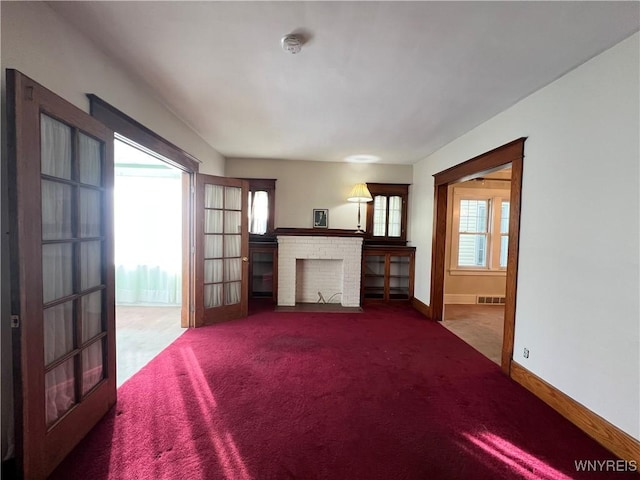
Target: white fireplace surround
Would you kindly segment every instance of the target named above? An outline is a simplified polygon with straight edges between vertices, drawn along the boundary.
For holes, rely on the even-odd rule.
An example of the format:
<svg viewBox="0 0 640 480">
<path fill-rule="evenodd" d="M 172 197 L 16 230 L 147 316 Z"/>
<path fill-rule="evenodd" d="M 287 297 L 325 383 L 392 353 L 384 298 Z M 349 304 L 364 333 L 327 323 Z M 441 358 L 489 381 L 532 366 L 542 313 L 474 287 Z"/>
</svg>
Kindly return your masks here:
<svg viewBox="0 0 640 480">
<path fill-rule="evenodd" d="M 278 235 L 278 306 L 296 306 L 296 292 L 297 260 L 307 259 L 312 260 L 342 260 L 342 275 L 341 294 L 336 297 L 341 299 L 342 307 L 360 307 L 360 301 L 361 259 L 363 238 L 359 237 L 300 236 Z M 305 262 L 305 268 L 312 268 L 321 264 L 318 262 Z M 305 296 L 304 301 L 311 300 Z M 310 276 L 308 271 L 305 276 Z M 317 300 L 317 291 L 315 301 Z"/>
</svg>

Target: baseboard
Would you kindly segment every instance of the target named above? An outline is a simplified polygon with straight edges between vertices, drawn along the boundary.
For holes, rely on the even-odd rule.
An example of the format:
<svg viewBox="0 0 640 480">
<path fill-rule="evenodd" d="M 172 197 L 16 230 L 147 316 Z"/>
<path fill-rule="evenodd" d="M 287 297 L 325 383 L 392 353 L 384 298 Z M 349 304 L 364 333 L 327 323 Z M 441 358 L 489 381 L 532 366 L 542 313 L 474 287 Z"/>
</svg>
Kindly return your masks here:
<svg viewBox="0 0 640 480">
<path fill-rule="evenodd" d="M 444 304 L 476 304 L 476 294 L 444 294 Z"/>
<path fill-rule="evenodd" d="M 414 309 L 415 309 L 423 315 L 428 318 L 431 318 L 430 307 L 426 304 L 417 299 L 418 298 L 413 297 L 411 300 L 411 304 Z"/>
<path fill-rule="evenodd" d="M 559 413 L 570 421 L 603 446 L 620 458 L 629 461 L 634 461 L 640 466 L 640 442 L 559 390 L 546 382 L 516 362 L 511 362 L 511 378 L 541 399 Z"/>
</svg>

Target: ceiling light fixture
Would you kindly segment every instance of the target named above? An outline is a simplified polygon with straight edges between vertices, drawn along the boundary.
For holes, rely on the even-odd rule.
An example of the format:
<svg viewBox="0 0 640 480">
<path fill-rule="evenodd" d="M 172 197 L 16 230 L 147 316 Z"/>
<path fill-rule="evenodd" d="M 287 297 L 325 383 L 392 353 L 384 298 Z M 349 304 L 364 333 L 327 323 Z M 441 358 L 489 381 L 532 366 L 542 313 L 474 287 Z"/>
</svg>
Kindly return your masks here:
<svg viewBox="0 0 640 480">
<path fill-rule="evenodd" d="M 364 154 L 358 154 L 354 155 L 346 156 L 345 161 L 349 163 L 375 163 L 380 161 L 382 159 L 379 157 L 374 155 Z"/>
<path fill-rule="evenodd" d="M 298 35 L 292 34 L 288 34 L 283 36 L 281 40 L 281 44 L 284 51 L 292 54 L 296 54 L 300 52 L 302 47 L 303 42 L 302 38 Z"/>
</svg>

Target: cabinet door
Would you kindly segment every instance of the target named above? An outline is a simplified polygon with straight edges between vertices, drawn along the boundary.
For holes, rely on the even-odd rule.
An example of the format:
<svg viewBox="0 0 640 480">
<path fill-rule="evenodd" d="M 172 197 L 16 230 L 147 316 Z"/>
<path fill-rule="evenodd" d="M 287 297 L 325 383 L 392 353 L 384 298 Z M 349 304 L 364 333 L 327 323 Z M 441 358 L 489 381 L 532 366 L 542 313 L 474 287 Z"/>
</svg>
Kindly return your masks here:
<svg viewBox="0 0 640 480">
<path fill-rule="evenodd" d="M 274 249 L 254 249 L 251 253 L 251 294 L 253 298 L 264 298 L 273 297 L 274 291 L 275 269 Z"/>
<path fill-rule="evenodd" d="M 388 290 L 388 300 L 408 300 L 410 297 L 411 260 L 411 255 L 390 255 L 388 256 L 389 262 L 389 270 L 388 281 L 389 285 Z"/>
<path fill-rule="evenodd" d="M 386 263 L 387 255 L 366 254 L 364 264 L 364 288 L 364 299 L 386 299 Z"/>
</svg>

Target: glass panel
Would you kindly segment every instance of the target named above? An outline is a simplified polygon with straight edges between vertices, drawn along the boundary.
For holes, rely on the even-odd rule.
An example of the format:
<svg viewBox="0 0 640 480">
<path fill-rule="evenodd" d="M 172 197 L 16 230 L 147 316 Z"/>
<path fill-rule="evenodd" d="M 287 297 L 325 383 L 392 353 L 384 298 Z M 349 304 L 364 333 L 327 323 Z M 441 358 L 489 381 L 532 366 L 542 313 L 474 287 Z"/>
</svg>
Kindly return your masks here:
<svg viewBox="0 0 640 480">
<path fill-rule="evenodd" d="M 101 143 L 98 141 L 80 132 L 79 137 L 79 160 L 80 182 L 87 184 L 98 186 L 102 186 L 102 174 L 101 169 L 102 165 L 101 152 Z"/>
<path fill-rule="evenodd" d="M 236 258 L 232 259 L 225 259 L 224 282 L 231 281 L 241 280 L 241 263 L 242 263 L 240 258 Z"/>
<path fill-rule="evenodd" d="M 460 200 L 460 216 L 459 232 L 482 233 L 486 233 L 488 225 L 488 200 Z"/>
<path fill-rule="evenodd" d="M 223 233 L 223 211 L 219 210 L 205 210 L 204 233 Z"/>
<path fill-rule="evenodd" d="M 402 202 L 402 197 L 398 196 L 390 196 L 389 199 L 389 214 L 388 237 L 401 237 L 401 224 Z"/>
<path fill-rule="evenodd" d="M 48 308 L 43 311 L 44 343 L 44 364 L 47 365 L 69 352 L 74 348 L 73 339 L 74 339 L 73 324 L 73 302 L 72 301 Z"/>
<path fill-rule="evenodd" d="M 103 354 L 102 341 L 97 341 L 90 346 L 82 351 L 82 365 L 83 369 L 82 386 L 82 393 L 85 394 L 103 378 Z"/>
<path fill-rule="evenodd" d="M 81 300 L 82 324 L 82 342 L 85 342 L 103 331 L 102 324 L 102 292 L 98 291 L 82 297 Z"/>
<path fill-rule="evenodd" d="M 80 237 L 96 237 L 101 235 L 101 192 L 81 187 L 80 192 L 79 219 L 79 233 Z"/>
<path fill-rule="evenodd" d="M 242 193 L 242 189 L 239 187 L 225 187 L 225 210 L 241 210 L 242 206 L 242 199 L 241 197 Z"/>
<path fill-rule="evenodd" d="M 204 204 L 205 208 L 212 208 L 223 209 L 223 187 L 218 185 L 205 184 L 204 188 L 205 190 L 205 199 Z"/>
<path fill-rule="evenodd" d="M 205 258 L 218 258 L 222 257 L 223 235 L 205 235 L 205 247 L 204 254 Z"/>
<path fill-rule="evenodd" d="M 385 236 L 386 219 L 387 197 L 378 195 L 374 199 L 373 231 L 373 236 Z"/>
<path fill-rule="evenodd" d="M 71 128 L 56 120 L 43 114 L 41 117 L 41 172 L 44 174 L 67 179 L 71 179 L 72 139 L 72 133 Z"/>
<path fill-rule="evenodd" d="M 224 211 L 225 216 L 224 233 L 231 233 L 236 234 L 241 233 L 242 229 L 241 220 L 241 212 L 237 211 Z"/>
<path fill-rule="evenodd" d="M 459 239 L 458 266 L 475 267 L 486 267 L 486 246 L 487 240 L 486 235 L 480 234 L 460 234 Z"/>
<path fill-rule="evenodd" d="M 101 245 L 102 242 L 98 241 L 91 241 L 89 242 L 84 242 L 80 244 L 81 261 L 81 273 L 80 286 L 81 290 L 85 290 L 102 284 L 102 277 L 101 272 L 102 268 Z"/>
<path fill-rule="evenodd" d="M 46 244 L 42 246 L 43 303 L 46 303 L 71 294 L 73 293 L 72 269 L 73 261 L 73 250 L 71 244 Z"/>
<path fill-rule="evenodd" d="M 390 276 L 409 276 L 410 264 L 409 257 L 403 256 L 392 256 L 390 259 Z"/>
<path fill-rule="evenodd" d="M 365 274 L 374 275 L 384 275 L 385 271 L 385 256 L 379 255 L 367 255 L 365 262 Z"/>
<path fill-rule="evenodd" d="M 72 238 L 72 194 L 73 190 L 71 186 L 52 181 L 42 180 L 41 184 L 42 194 L 42 240 L 67 239 Z"/>
<path fill-rule="evenodd" d="M 510 238 L 506 235 L 502 235 L 504 236 L 501 236 L 500 257 L 500 267 L 502 268 L 506 268 L 507 266 L 508 248 L 508 238 Z"/>
<path fill-rule="evenodd" d="M 222 284 L 216 284 L 212 285 L 205 285 L 204 289 L 205 303 L 205 308 L 216 307 L 222 305 Z"/>
<path fill-rule="evenodd" d="M 46 419 L 47 427 L 51 425 L 75 404 L 74 385 L 75 380 L 74 371 L 74 360 L 72 358 L 45 374 L 45 389 Z"/>
<path fill-rule="evenodd" d="M 225 305 L 231 305 L 235 304 L 240 303 L 241 297 L 240 293 L 241 291 L 241 282 L 235 282 L 231 283 L 225 283 Z"/>
<path fill-rule="evenodd" d="M 204 265 L 204 282 L 208 283 L 223 282 L 223 260 L 205 260 Z"/>
<path fill-rule="evenodd" d="M 249 206 L 248 210 L 249 224 L 249 233 L 258 234 L 262 234 L 266 233 L 268 220 L 268 193 L 265 191 L 256 191 L 252 198 L 252 192 L 249 192 Z"/>
<path fill-rule="evenodd" d="M 241 254 L 241 235 L 225 235 L 224 250 L 224 257 L 239 257 Z"/>
<path fill-rule="evenodd" d="M 510 207 L 510 203 L 502 200 L 501 209 L 500 232 L 500 233 L 505 234 L 509 233 L 509 223 Z"/>
</svg>

